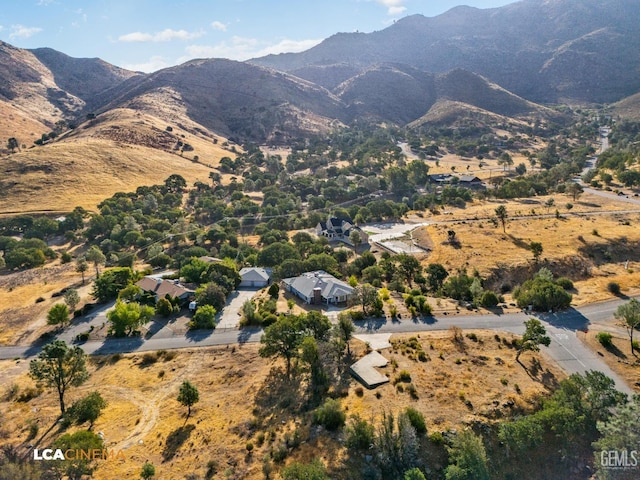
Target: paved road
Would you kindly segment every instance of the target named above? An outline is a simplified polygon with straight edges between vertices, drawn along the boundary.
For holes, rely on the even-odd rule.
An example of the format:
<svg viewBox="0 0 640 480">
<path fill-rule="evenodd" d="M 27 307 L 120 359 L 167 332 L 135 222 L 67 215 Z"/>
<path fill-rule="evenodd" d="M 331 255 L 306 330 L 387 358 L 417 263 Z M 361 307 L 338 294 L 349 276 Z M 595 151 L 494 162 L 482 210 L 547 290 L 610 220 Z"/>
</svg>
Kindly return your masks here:
<svg viewBox="0 0 640 480">
<path fill-rule="evenodd" d="M 577 330 L 585 330 L 592 323 L 605 324 L 610 323 L 615 309 L 627 300 L 618 299 L 551 314 L 535 314 L 543 322 L 552 339 L 551 346 L 545 350 L 568 374 L 593 370 L 598 370 L 613 378 L 618 389 L 628 394 L 633 394 L 632 389 L 611 370 L 602 359 L 584 345 L 576 336 Z M 165 335 L 142 338 L 109 339 L 98 341 L 89 341 L 81 345 L 85 352 L 97 355 L 166 349 L 188 348 L 221 345 L 237 343 L 259 342 L 262 335 L 262 329 L 234 329 L 188 333 L 184 335 Z M 522 312 L 514 313 L 477 315 L 445 315 L 418 320 L 387 321 L 383 320 L 371 320 L 357 323 L 357 333 L 409 333 L 426 331 L 447 330 L 452 326 L 457 326 L 463 329 L 487 329 L 522 334 L 524 330 L 524 322 L 531 316 Z M 40 347 L 11 347 L 0 347 L 0 359 L 29 358 L 38 354 Z M 68 338 L 67 332 L 60 337 Z M 334 311 L 330 317 L 335 317 Z"/>
</svg>

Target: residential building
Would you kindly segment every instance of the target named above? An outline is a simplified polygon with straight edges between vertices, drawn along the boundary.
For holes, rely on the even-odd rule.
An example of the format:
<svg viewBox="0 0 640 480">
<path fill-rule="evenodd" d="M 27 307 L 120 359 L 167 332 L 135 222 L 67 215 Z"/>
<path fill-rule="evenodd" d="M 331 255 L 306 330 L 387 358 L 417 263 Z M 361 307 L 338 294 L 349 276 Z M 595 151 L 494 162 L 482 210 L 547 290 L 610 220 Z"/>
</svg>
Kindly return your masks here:
<svg viewBox="0 0 640 480">
<path fill-rule="evenodd" d="M 338 279 L 324 271 L 317 271 L 307 272 L 295 277 L 287 278 L 282 281 L 285 289 L 302 299 L 309 304 L 335 304 L 347 302 L 353 294 L 354 289 L 347 283 Z"/>
</svg>

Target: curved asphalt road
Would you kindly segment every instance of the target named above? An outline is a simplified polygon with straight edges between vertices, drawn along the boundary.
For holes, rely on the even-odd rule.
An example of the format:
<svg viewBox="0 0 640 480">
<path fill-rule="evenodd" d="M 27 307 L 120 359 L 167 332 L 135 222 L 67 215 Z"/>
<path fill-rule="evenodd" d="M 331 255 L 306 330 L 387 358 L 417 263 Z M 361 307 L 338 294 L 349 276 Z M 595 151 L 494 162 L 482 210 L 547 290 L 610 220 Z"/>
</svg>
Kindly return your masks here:
<svg viewBox="0 0 640 480">
<path fill-rule="evenodd" d="M 595 370 L 600 371 L 614 379 L 617 389 L 630 395 L 634 392 L 622 379 L 615 374 L 597 354 L 586 347 L 576 335 L 577 330 L 587 330 L 590 324 L 609 322 L 616 308 L 627 300 L 617 299 L 610 301 L 573 308 L 557 313 L 532 315 L 542 321 L 552 339 L 550 347 L 543 350 L 569 374 Z M 212 346 L 239 343 L 250 343 L 259 342 L 263 331 L 258 328 L 242 329 L 232 328 L 181 334 L 172 334 L 164 329 L 156 335 L 151 334 L 144 338 L 107 339 L 99 341 L 87 341 L 79 346 L 88 354 L 97 355 Z M 357 333 L 408 333 L 428 331 L 448 330 L 451 326 L 457 326 L 463 329 L 485 329 L 522 334 L 524 330 L 524 322 L 532 316 L 522 312 L 514 313 L 475 315 L 446 315 L 415 320 L 389 321 L 382 319 L 374 319 L 357 323 Z M 0 359 L 27 358 L 37 356 L 42 345 L 35 345 L 30 347 L 18 346 L 10 346 L 0 347 Z M 71 331 L 64 332 L 57 337 L 68 342 L 77 326 Z M 86 329 L 86 323 L 81 325 Z"/>
</svg>

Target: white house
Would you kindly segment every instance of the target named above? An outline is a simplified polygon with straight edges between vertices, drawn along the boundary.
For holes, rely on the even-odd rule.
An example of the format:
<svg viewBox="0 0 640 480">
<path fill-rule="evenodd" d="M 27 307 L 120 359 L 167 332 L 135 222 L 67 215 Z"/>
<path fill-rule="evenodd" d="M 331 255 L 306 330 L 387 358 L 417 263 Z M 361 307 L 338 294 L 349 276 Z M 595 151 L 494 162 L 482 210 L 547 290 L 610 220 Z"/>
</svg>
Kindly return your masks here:
<svg viewBox="0 0 640 480">
<path fill-rule="evenodd" d="M 303 273 L 297 277 L 286 278 L 283 281 L 284 288 L 310 304 L 334 304 L 347 302 L 352 295 L 354 290 L 350 285 L 321 270 Z"/>
<path fill-rule="evenodd" d="M 239 272 L 241 279 L 240 287 L 257 287 L 261 288 L 267 286 L 271 281 L 271 271 L 272 270 L 258 267 L 244 267 Z"/>
</svg>

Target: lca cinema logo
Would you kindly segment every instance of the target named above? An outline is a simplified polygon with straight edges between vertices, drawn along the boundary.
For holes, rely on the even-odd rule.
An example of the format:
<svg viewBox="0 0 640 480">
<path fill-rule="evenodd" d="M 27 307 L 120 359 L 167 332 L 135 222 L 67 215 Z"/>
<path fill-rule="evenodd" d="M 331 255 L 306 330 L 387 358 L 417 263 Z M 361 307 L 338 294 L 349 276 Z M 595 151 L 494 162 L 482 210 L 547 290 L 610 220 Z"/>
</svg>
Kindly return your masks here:
<svg viewBox="0 0 640 480">
<path fill-rule="evenodd" d="M 81 460 L 93 461 L 96 460 L 121 460 L 125 459 L 124 452 L 120 450 L 98 449 L 53 449 L 49 448 L 41 449 L 35 448 L 33 451 L 33 459 L 37 461 L 68 460 L 68 461 Z"/>
<path fill-rule="evenodd" d="M 606 469 L 625 470 L 639 468 L 640 452 L 633 450 L 628 450 L 605 450 L 600 452 L 600 458 L 601 466 Z"/>
</svg>

